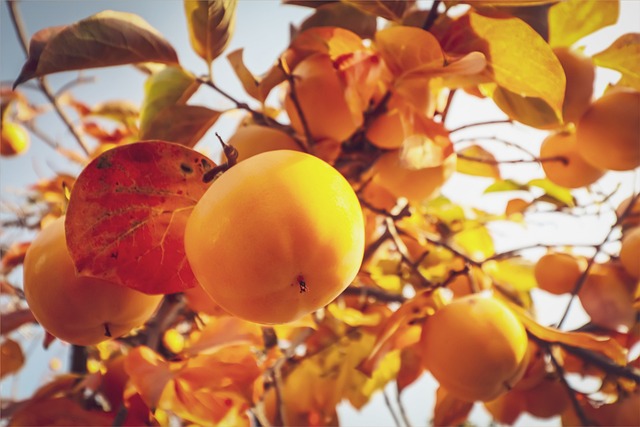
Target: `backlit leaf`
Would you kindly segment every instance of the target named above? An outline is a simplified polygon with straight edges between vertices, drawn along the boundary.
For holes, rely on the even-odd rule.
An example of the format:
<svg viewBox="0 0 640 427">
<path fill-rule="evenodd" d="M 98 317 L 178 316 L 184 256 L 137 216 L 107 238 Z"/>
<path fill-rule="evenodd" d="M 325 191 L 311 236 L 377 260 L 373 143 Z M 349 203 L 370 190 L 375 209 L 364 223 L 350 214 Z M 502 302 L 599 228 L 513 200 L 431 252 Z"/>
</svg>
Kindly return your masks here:
<svg viewBox="0 0 640 427">
<path fill-rule="evenodd" d="M 492 237 L 485 226 L 470 221 L 465 224 L 465 228 L 453 236 L 453 242 L 467 255 L 473 259 L 480 261 L 489 257 L 495 254 L 495 250 Z"/>
<path fill-rule="evenodd" d="M 365 13 L 359 8 L 357 3 L 341 2 L 328 3 L 317 8 L 315 12 L 301 24 L 300 29 L 304 31 L 309 28 L 326 26 L 331 27 L 339 27 L 347 29 L 364 38 L 370 38 L 375 34 L 376 28 L 376 16 Z"/>
<path fill-rule="evenodd" d="M 69 251 L 79 273 L 108 280 L 150 294 L 174 293 L 192 287 L 197 283 L 186 259 L 183 238 L 186 221 L 193 207 L 209 186 L 202 181 L 203 174 L 216 165 L 201 154 L 182 146 L 161 141 L 144 141 L 115 148 L 102 154 L 91 162 L 80 175 L 73 189 L 66 217 L 65 228 Z"/>
<path fill-rule="evenodd" d="M 582 332 L 566 332 L 558 330 L 554 328 L 544 326 L 535 321 L 524 309 L 507 300 L 503 300 L 511 309 L 524 325 L 528 332 L 541 340 L 553 343 L 562 343 L 570 346 L 582 348 L 602 354 L 613 360 L 616 364 L 625 365 L 626 361 L 626 350 L 614 339 L 604 336 L 598 336 Z"/>
<path fill-rule="evenodd" d="M 484 193 L 498 192 L 511 191 L 528 191 L 528 186 L 520 184 L 512 180 L 506 179 L 508 180 L 503 180 L 497 181 L 492 184 L 485 189 Z"/>
<path fill-rule="evenodd" d="M 384 18 L 391 21 L 399 22 L 404 15 L 405 11 L 412 8 L 415 3 L 415 0 L 384 0 L 364 1 L 366 2 L 355 0 L 343 0 L 344 2 L 352 5 L 370 14 Z"/>
<path fill-rule="evenodd" d="M 617 85 L 630 87 L 640 91 L 640 33 L 628 33 L 621 36 L 615 41 L 605 50 L 593 56 L 594 63 L 599 66 L 609 68 L 618 71 L 623 75 Z"/>
<path fill-rule="evenodd" d="M 528 185 L 531 186 L 537 187 L 543 190 L 546 196 L 550 197 L 554 201 L 559 202 L 559 206 L 564 206 L 571 207 L 575 206 L 575 201 L 569 189 L 559 186 L 545 178 L 546 179 L 535 179 L 528 182 Z"/>
<path fill-rule="evenodd" d="M 223 316 L 225 317 L 212 318 L 208 324 L 201 330 L 193 333 L 191 338 L 192 343 L 188 349 L 186 354 L 195 355 L 199 353 L 214 352 L 222 347 L 243 344 L 258 346 L 262 344 L 262 333 L 259 325 L 231 316 Z"/>
<path fill-rule="evenodd" d="M 550 8 L 549 13 L 549 44 L 553 47 L 570 46 L 582 38 L 606 26 L 612 25 L 617 22 L 619 14 L 619 0 L 610 1 L 592 0 L 567 0 L 558 3 Z"/>
<path fill-rule="evenodd" d="M 481 52 L 485 55 L 488 66 L 486 73 L 498 85 L 520 96 L 542 99 L 557 115 L 561 115 L 565 86 L 565 74 L 557 58 L 550 47 L 540 35 L 522 20 L 504 15 L 488 16 L 472 12 L 456 20 L 442 40 L 443 49 L 448 53 L 466 54 L 475 51 Z"/>
<path fill-rule="evenodd" d="M 458 172 L 470 175 L 487 177 L 499 179 L 500 177 L 500 171 L 498 166 L 495 161 L 496 160 L 492 153 L 477 145 L 472 145 L 458 152 L 458 160 L 456 165 L 456 169 Z"/>
<path fill-rule="evenodd" d="M 436 426 L 456 426 L 464 424 L 473 406 L 473 402 L 462 401 L 458 399 L 442 387 L 438 387 L 436 394 L 436 401 L 434 411 L 434 417 L 431 423 Z"/>
<path fill-rule="evenodd" d="M 333 317 L 350 326 L 374 326 L 380 323 L 382 319 L 382 315 L 378 312 L 368 313 L 364 313 L 361 311 L 352 307 L 342 306 L 336 303 L 333 303 L 326 307 L 328 311 Z"/>
<path fill-rule="evenodd" d="M 500 285 L 505 286 L 518 291 L 528 291 L 538 286 L 533 274 L 534 264 L 530 261 L 520 257 L 515 257 L 504 260 L 497 261 L 493 260 L 483 264 L 482 268 L 491 278 L 495 282 Z"/>
<path fill-rule="evenodd" d="M 164 69 L 150 76 L 145 83 L 145 97 L 143 101 L 140 113 L 140 135 L 141 139 L 152 139 L 147 136 L 159 122 L 157 116 L 167 109 L 176 105 L 184 105 L 197 89 L 199 87 L 199 83 L 192 74 L 179 67 L 165 67 Z"/>
<path fill-rule="evenodd" d="M 18 371 L 23 365 L 25 361 L 25 356 L 19 344 L 15 341 L 7 338 L 0 346 L 0 378 L 3 378 Z"/>
<path fill-rule="evenodd" d="M 234 30 L 236 13 L 237 0 L 211 0 L 199 1 L 185 0 L 184 5 L 191 46 L 197 54 L 209 64 L 222 53 L 229 43 Z"/>
<path fill-rule="evenodd" d="M 257 76 L 250 71 L 244 63 L 243 56 L 243 49 L 237 49 L 227 55 L 227 59 L 241 83 L 245 91 L 251 96 L 263 103 L 273 88 L 284 81 L 287 78 L 281 68 L 276 65 L 272 66 L 263 76 Z M 284 52 L 283 57 L 286 63 L 287 54 L 291 55 L 291 52 Z"/>
<path fill-rule="evenodd" d="M 438 41 L 431 33 L 415 27 L 395 26 L 377 32 L 375 36 L 376 47 L 390 70 L 397 76 L 405 76 L 413 73 L 424 72 L 430 69 L 441 69 L 445 64 L 444 55 Z"/>
<path fill-rule="evenodd" d="M 512 119 L 526 125 L 540 129 L 553 129 L 559 127 L 562 123 L 561 118 L 552 108 L 549 104 L 540 98 L 519 95 L 505 88 L 499 86 L 494 83 L 488 83 L 479 85 L 480 92 L 486 96 L 491 97 L 498 107 L 508 116 Z"/>
<path fill-rule="evenodd" d="M 415 382 L 422 374 L 424 370 L 420 353 L 420 349 L 416 344 L 405 348 L 400 351 L 400 368 L 398 372 L 396 380 L 398 393 L 400 393 L 408 386 Z"/>
<path fill-rule="evenodd" d="M 170 44 L 163 38 L 161 34 L 140 17 L 134 14 L 114 11 L 104 11 L 67 26 L 48 28 L 34 34 L 29 47 L 29 56 L 14 84 L 15 86 L 32 78 L 58 72 L 146 62 L 157 62 L 177 65 L 178 59 L 176 53 Z"/>
<path fill-rule="evenodd" d="M 465 3 L 473 5 L 474 7 L 501 6 L 531 6 L 540 5 L 559 2 L 556 0 L 467 0 L 465 1 L 461 1 L 461 3 Z"/>
</svg>

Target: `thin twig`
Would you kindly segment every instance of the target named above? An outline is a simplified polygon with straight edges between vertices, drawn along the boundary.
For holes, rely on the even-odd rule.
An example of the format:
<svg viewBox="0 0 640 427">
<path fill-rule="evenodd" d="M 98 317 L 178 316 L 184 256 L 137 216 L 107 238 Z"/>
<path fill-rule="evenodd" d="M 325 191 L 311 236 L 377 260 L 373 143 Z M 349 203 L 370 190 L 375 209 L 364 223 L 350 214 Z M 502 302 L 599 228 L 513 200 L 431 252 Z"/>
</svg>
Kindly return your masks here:
<svg viewBox="0 0 640 427">
<path fill-rule="evenodd" d="M 393 419 L 395 424 L 397 427 L 401 427 L 401 424 L 399 419 L 392 406 L 386 390 L 383 389 L 382 392 L 384 399 L 386 405 Z"/>
<path fill-rule="evenodd" d="M 476 143 L 479 141 L 487 141 L 498 142 L 504 145 L 518 150 L 524 153 L 530 157 L 530 158 L 535 159 L 536 155 L 526 149 L 515 143 L 501 138 L 490 136 L 479 136 L 481 137 L 465 138 L 453 141 L 454 146 L 455 144 L 466 143 L 471 142 Z"/>
<path fill-rule="evenodd" d="M 434 0 L 429 11 L 429 13 L 422 27 L 424 30 L 429 31 L 432 26 L 435 22 L 438 17 L 438 8 L 441 2 L 441 0 Z"/>
<path fill-rule="evenodd" d="M 432 282 L 423 275 L 420 271 L 417 264 L 412 261 L 408 252 L 406 246 L 402 241 L 397 230 L 394 222 L 390 217 L 385 218 L 387 228 L 389 232 L 398 252 L 401 256 L 403 262 L 416 274 L 418 278 L 421 282 L 424 287 L 428 287 L 432 286 Z"/>
<path fill-rule="evenodd" d="M 45 77 L 39 77 L 38 82 L 41 91 L 52 105 L 57 114 L 64 123 L 86 155 L 90 155 L 90 151 L 86 142 L 81 134 L 77 129 L 68 115 L 62 108 L 57 97 L 53 93 Z M 20 14 L 16 1 L 8 1 L 8 6 L 12 23 L 20 42 L 20 44 L 26 56 L 28 56 L 28 39 L 23 21 Z"/>
<path fill-rule="evenodd" d="M 639 384 L 640 384 L 640 370 L 636 369 L 631 366 L 622 366 L 617 364 L 612 360 L 598 353 L 592 352 L 583 348 L 573 346 L 560 342 L 556 342 L 556 344 L 566 350 L 566 351 L 575 355 L 581 359 L 599 367 L 607 373 L 615 376 L 629 379 Z"/>
<path fill-rule="evenodd" d="M 502 119 L 500 120 L 493 120 L 489 121 L 479 122 L 463 125 L 453 129 L 449 130 L 449 133 L 453 133 L 469 128 L 488 125 L 497 124 L 511 124 L 514 122 L 510 119 Z"/>
<path fill-rule="evenodd" d="M 83 84 L 88 84 L 96 82 L 96 78 L 92 76 L 86 77 L 80 75 L 76 78 L 64 84 L 56 91 L 54 95 L 56 98 L 62 95 L 76 86 Z"/>
<path fill-rule="evenodd" d="M 406 427 L 412 427 L 412 425 L 409 419 L 402 401 L 401 398 L 401 392 L 397 390 L 396 396 L 396 400 L 399 410 L 402 419 Z"/>
<path fill-rule="evenodd" d="M 567 166 L 569 161 L 567 157 L 563 156 L 544 157 L 531 159 L 525 159 L 503 160 L 492 159 L 475 157 L 466 155 L 461 153 L 457 153 L 457 158 L 462 159 L 473 162 L 498 165 L 501 164 L 509 164 L 532 163 L 555 162 L 560 162 Z"/>
<path fill-rule="evenodd" d="M 442 113 L 441 114 L 441 118 L 440 122 L 444 125 L 448 116 L 453 99 L 456 92 L 456 89 L 451 89 L 448 95 L 446 104 L 444 109 Z"/>
<path fill-rule="evenodd" d="M 397 302 L 402 303 L 406 301 L 406 297 L 401 294 L 397 293 L 391 293 L 383 289 L 369 286 L 348 286 L 342 293 L 342 295 L 361 296 L 367 297 L 369 296 L 373 297 L 377 301 L 387 303 L 393 302 Z"/>
<path fill-rule="evenodd" d="M 290 71 L 282 58 L 278 58 L 278 65 L 279 67 L 285 75 L 288 82 L 290 91 L 289 94 L 293 103 L 303 129 L 308 146 L 314 146 L 315 140 L 312 134 L 306 117 L 300 103 L 296 89 L 295 76 Z"/>
</svg>

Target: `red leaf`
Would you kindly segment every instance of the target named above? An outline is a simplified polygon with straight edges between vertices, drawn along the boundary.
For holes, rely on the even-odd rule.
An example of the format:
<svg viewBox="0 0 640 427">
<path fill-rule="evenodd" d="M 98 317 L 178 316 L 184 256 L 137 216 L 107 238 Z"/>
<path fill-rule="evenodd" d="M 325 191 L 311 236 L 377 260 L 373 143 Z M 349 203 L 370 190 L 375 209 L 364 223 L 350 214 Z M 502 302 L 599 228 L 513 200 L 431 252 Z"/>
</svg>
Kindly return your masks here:
<svg viewBox="0 0 640 427">
<path fill-rule="evenodd" d="M 67 244 L 78 273 L 111 281 L 148 294 L 165 294 L 178 292 L 192 287 L 197 283 L 186 260 L 183 237 L 186 221 L 193 207 L 209 186 L 202 181 L 203 174 L 216 165 L 200 153 L 180 145 L 161 141 L 144 141 L 118 147 L 105 152 L 90 163 L 79 176 L 72 192 L 65 223 Z"/>
<path fill-rule="evenodd" d="M 3 335 L 8 333 L 18 328 L 24 324 L 36 321 L 31 310 L 27 309 L 21 309 L 0 315 L 0 334 Z"/>
<path fill-rule="evenodd" d="M 58 72 L 145 62 L 178 63 L 177 55 L 171 45 L 153 28 L 139 16 L 125 12 L 104 11 L 67 26 L 46 28 L 34 34 L 30 43 L 28 59 L 15 82 L 14 87 L 32 78 Z"/>
<path fill-rule="evenodd" d="M 433 425 L 440 426 L 455 426 L 464 424 L 473 406 L 473 402 L 467 402 L 459 400 L 442 387 L 438 387 L 436 394 L 436 403 L 434 413 Z"/>
</svg>

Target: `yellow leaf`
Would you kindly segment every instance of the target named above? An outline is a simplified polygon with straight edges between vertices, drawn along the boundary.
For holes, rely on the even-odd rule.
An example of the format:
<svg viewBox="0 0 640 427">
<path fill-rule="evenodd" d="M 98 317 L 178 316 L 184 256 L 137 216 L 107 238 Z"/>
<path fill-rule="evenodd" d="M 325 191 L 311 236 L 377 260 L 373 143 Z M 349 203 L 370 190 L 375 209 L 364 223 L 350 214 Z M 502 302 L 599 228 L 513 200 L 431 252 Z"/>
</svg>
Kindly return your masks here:
<svg viewBox="0 0 640 427">
<path fill-rule="evenodd" d="M 475 51 L 482 52 L 486 57 L 488 66 L 485 72 L 497 85 L 519 96 L 531 98 L 538 98 L 548 105 L 557 116 L 561 115 L 566 81 L 564 72 L 560 63 L 551 48 L 541 36 L 521 19 L 502 15 L 492 16 L 471 12 L 454 21 L 442 41 L 443 47 L 447 53 L 465 54 Z"/>
<path fill-rule="evenodd" d="M 492 237 L 485 226 L 470 221 L 470 222 L 466 224 L 464 229 L 453 236 L 453 241 L 457 246 L 461 248 L 464 253 L 476 261 L 481 261 L 495 254 L 495 250 Z"/>
<path fill-rule="evenodd" d="M 623 75 L 617 85 L 630 87 L 636 90 L 640 90 L 640 33 L 629 33 L 621 36 L 615 41 L 605 50 L 593 56 L 594 63 L 599 66 L 613 69 L 620 72 Z"/>
<path fill-rule="evenodd" d="M 619 4 L 618 0 L 609 1 L 595 0 L 567 0 L 558 3 L 550 8 L 549 13 L 549 44 L 553 47 L 570 46 L 582 38 L 606 26 L 616 24 L 619 14 Z"/>
<path fill-rule="evenodd" d="M 380 323 L 382 319 L 381 313 L 377 312 L 366 314 L 361 311 L 351 307 L 341 307 L 338 303 L 334 303 L 327 306 L 327 309 L 332 316 L 350 326 L 374 326 Z"/>
<path fill-rule="evenodd" d="M 235 15 L 237 0 L 219 0 L 197 1 L 185 0 L 184 5 L 191 46 L 198 55 L 210 66 L 211 62 L 221 54 L 228 45 L 234 30 L 235 22 Z"/>
<path fill-rule="evenodd" d="M 457 153 L 458 157 L 458 161 L 456 166 L 456 170 L 461 173 L 476 176 L 488 177 L 498 179 L 501 177 L 499 168 L 492 153 L 477 145 L 473 145 L 464 149 Z"/>
<path fill-rule="evenodd" d="M 537 283 L 533 273 L 534 269 L 534 265 L 532 262 L 520 257 L 515 257 L 504 260 L 497 261 L 493 260 L 484 263 L 482 267 L 483 271 L 489 275 L 497 284 L 519 291 L 528 291 L 537 287 Z"/>
<path fill-rule="evenodd" d="M 25 361 L 25 357 L 19 344 L 15 341 L 7 338 L 0 346 L 0 378 L 3 378 L 18 371 L 23 365 Z"/>
<path fill-rule="evenodd" d="M 418 71 L 422 72 L 432 69 L 440 69 L 445 65 L 443 52 L 437 39 L 430 33 L 426 31 L 415 27 L 395 26 L 377 32 L 375 38 L 376 47 L 389 69 L 397 76 L 405 76 Z"/>
</svg>

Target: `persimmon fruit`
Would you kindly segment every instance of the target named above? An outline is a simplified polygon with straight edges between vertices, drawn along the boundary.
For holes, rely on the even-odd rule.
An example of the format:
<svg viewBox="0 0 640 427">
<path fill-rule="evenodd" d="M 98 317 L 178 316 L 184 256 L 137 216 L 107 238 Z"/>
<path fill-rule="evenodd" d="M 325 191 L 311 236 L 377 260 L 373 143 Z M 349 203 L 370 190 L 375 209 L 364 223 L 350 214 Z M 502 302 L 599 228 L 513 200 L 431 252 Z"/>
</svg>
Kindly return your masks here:
<svg viewBox="0 0 640 427">
<path fill-rule="evenodd" d="M 286 149 L 289 150 L 300 151 L 300 147 L 292 137 L 285 132 L 277 129 L 259 125 L 252 124 L 238 128 L 227 142 L 238 151 L 238 162 L 263 152 Z"/>
<path fill-rule="evenodd" d="M 30 144 L 30 140 L 28 132 L 20 124 L 7 121 L 3 121 L 2 126 L 0 144 L 0 155 L 8 157 L 18 155 L 24 153 L 28 148 Z"/>
<path fill-rule="evenodd" d="M 581 118 L 577 125 L 576 132 L 578 152 L 590 163 L 598 168 L 620 171 L 636 169 L 640 164 L 640 92 L 625 90 L 618 90 L 605 95 L 593 102 Z"/>
<path fill-rule="evenodd" d="M 260 154 L 240 162 L 221 175 L 211 186 L 193 209 L 185 229 L 185 245 L 187 258 L 198 281 L 209 295 L 226 311 L 240 318 L 262 324 L 277 324 L 293 321 L 328 304 L 350 284 L 360 268 L 364 249 L 364 221 L 359 201 L 348 181 L 332 166 L 309 154 L 287 150 L 279 150 Z"/>
<path fill-rule="evenodd" d="M 113 337 L 117 337 L 127 334 L 130 330 L 143 324 L 155 311 L 162 297 L 161 295 L 152 296 L 100 279 L 77 275 L 72 259 L 67 248 L 64 227 L 64 216 L 52 222 L 39 233 L 27 251 L 24 262 L 24 292 L 28 304 L 38 322 L 52 335 L 64 341 L 79 345 L 93 345 Z"/>
<path fill-rule="evenodd" d="M 420 343 L 425 368 L 429 370 L 438 382 L 454 396 L 464 401 L 490 401 L 505 393 L 521 379 L 528 365 L 527 356 L 527 334 L 522 324 L 506 305 L 492 296 L 481 294 L 475 294 L 456 299 L 436 312 L 424 322 Z"/>
<path fill-rule="evenodd" d="M 453 173 L 456 166 L 456 155 L 449 155 L 440 166 L 417 169 L 413 169 L 403 164 L 400 155 L 399 150 L 384 153 L 376 162 L 373 167 L 373 171 L 374 175 L 373 182 L 386 189 L 397 197 L 405 197 L 411 202 L 417 204 L 435 197 L 439 194 L 440 189 Z"/>
<path fill-rule="evenodd" d="M 563 118 L 565 123 L 573 122 L 577 123 L 590 104 L 592 99 L 595 76 L 595 67 L 591 58 L 576 50 L 568 47 L 558 47 L 553 50 L 563 69 L 566 77 L 566 84 L 563 105 Z"/>
<path fill-rule="evenodd" d="M 582 259 L 567 253 L 556 252 L 552 252 L 544 255 L 537 261 L 534 270 L 534 276 L 538 284 L 539 288 L 555 295 L 559 295 L 572 292 L 576 283 L 582 274 L 586 267 L 586 262 Z"/>
<path fill-rule="evenodd" d="M 543 142 L 540 151 L 541 158 L 562 157 L 566 158 L 566 163 L 559 161 L 546 161 L 542 162 L 543 169 L 548 179 L 556 184 L 569 188 L 577 188 L 586 186 L 595 182 L 604 175 L 606 171 L 593 166 L 584 159 L 579 153 L 577 147 L 577 142 L 575 133 L 563 132 L 550 135 Z"/>
<path fill-rule="evenodd" d="M 345 95 L 345 89 L 329 56 L 324 54 L 313 54 L 300 62 L 293 70 L 296 96 L 310 132 L 317 139 L 328 138 L 340 142 L 346 139 L 362 124 L 363 116 L 362 111 L 352 111 Z M 290 119 L 292 127 L 300 134 L 304 134 L 304 127 L 290 90 L 284 101 L 285 109 Z"/>
<path fill-rule="evenodd" d="M 627 234 L 623 236 L 622 245 L 620 252 L 620 261 L 627 272 L 636 279 L 640 279 L 640 227 L 636 227 L 627 233 Z"/>
</svg>

